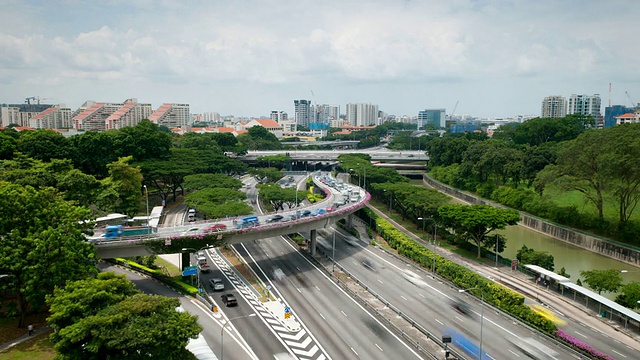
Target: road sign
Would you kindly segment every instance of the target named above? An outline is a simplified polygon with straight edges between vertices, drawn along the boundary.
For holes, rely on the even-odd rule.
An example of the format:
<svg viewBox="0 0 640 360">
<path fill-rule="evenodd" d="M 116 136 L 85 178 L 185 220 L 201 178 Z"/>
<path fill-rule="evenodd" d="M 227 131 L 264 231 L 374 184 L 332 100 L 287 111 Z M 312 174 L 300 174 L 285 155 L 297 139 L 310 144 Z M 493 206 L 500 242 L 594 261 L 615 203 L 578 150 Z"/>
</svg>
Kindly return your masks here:
<svg viewBox="0 0 640 360">
<path fill-rule="evenodd" d="M 285 307 L 284 312 L 285 310 L 285 314 L 290 313 L 290 307 Z"/>
<path fill-rule="evenodd" d="M 289 319 L 291 315 L 291 314 L 290 312 L 286 312 L 284 317 L 285 319 Z"/>
<path fill-rule="evenodd" d="M 165 240 L 165 246 L 170 246 L 171 244 L 171 240 L 172 239 L 168 238 L 166 239 Z"/>
<path fill-rule="evenodd" d="M 198 270 L 197 267 L 198 266 L 189 266 L 184 269 L 182 273 L 182 276 L 185 276 L 196 275 Z"/>
</svg>

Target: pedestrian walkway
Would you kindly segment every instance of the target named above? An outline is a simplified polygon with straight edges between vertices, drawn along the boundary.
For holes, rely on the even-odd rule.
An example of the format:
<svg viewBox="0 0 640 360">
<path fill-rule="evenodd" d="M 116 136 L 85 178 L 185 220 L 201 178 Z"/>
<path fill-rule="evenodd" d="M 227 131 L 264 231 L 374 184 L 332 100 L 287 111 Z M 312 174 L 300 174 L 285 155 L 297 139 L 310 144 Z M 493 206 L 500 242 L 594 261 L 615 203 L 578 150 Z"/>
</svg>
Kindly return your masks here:
<svg viewBox="0 0 640 360">
<path fill-rule="evenodd" d="M 33 334 L 29 335 L 27 330 L 25 327 L 25 334 L 17 338 L 0 345 L 0 352 L 4 351 L 23 342 L 42 334 L 47 332 L 51 330 L 50 326 L 47 325 L 42 327 L 33 329 Z"/>
<path fill-rule="evenodd" d="M 577 321 L 617 339 L 623 340 L 624 343 L 637 349 L 640 336 L 635 333 L 623 328 L 585 307 L 581 304 L 573 301 L 551 289 L 536 284 L 532 277 L 517 271 L 513 271 L 508 267 L 496 267 L 482 263 L 474 262 L 444 248 L 437 247 L 437 254 L 454 262 L 462 265 L 494 281 L 509 287 L 534 301 L 553 307 L 573 321 Z M 373 207 L 369 206 L 379 216 L 393 224 L 396 228 L 415 240 L 424 244 L 424 240 L 392 219 L 384 213 Z M 363 222 L 359 222 L 361 226 L 366 226 Z"/>
</svg>

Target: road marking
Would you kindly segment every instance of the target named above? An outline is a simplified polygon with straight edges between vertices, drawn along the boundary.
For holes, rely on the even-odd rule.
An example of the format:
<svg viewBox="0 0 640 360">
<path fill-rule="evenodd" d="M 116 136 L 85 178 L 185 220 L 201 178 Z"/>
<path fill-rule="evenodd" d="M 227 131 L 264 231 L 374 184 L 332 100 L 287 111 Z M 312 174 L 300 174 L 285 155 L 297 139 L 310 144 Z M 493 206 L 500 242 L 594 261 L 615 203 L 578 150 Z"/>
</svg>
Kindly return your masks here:
<svg viewBox="0 0 640 360">
<path fill-rule="evenodd" d="M 320 291 L 320 289 L 316 284 L 315 288 Z"/>
<path fill-rule="evenodd" d="M 612 349 L 611 351 L 625 358 L 626 358 L 628 357 L 624 355 L 619 352 L 616 352 L 618 351 Z"/>
<path fill-rule="evenodd" d="M 516 353 L 509 349 L 508 350 L 508 351 L 517 357 L 520 357 L 520 355 Z"/>
<path fill-rule="evenodd" d="M 423 294 L 419 293 L 420 296 L 424 298 L 426 298 Z"/>
<path fill-rule="evenodd" d="M 575 331 L 575 333 L 585 338 L 587 338 L 587 336 L 577 331 Z"/>
<path fill-rule="evenodd" d="M 346 317 L 347 317 L 347 314 L 343 311 L 341 309 L 341 313 Z"/>
<path fill-rule="evenodd" d="M 376 342 L 375 345 L 381 352 L 385 352 L 384 351 Z"/>
<path fill-rule="evenodd" d="M 408 301 L 408 299 L 401 295 L 400 297 L 406 301 Z"/>
<path fill-rule="evenodd" d="M 325 321 L 326 319 L 320 312 L 319 314 Z"/>
<path fill-rule="evenodd" d="M 301 271 L 299 267 L 296 266 L 296 269 L 299 271 Z M 284 253 L 283 252 L 283 254 L 284 254 Z"/>
<path fill-rule="evenodd" d="M 352 261 L 354 265 L 358 265 L 359 264 L 355 261 Z"/>
<path fill-rule="evenodd" d="M 442 322 L 437 319 L 434 320 L 440 324 L 440 325 L 444 325 Z"/>
<path fill-rule="evenodd" d="M 613 339 L 613 341 L 619 344 L 621 343 L 621 342 L 615 339 Z"/>
<path fill-rule="evenodd" d="M 297 286 L 296 289 L 300 294 L 301 292 L 301 291 Z"/>
<path fill-rule="evenodd" d="M 461 318 L 457 316 L 454 317 L 460 321 L 460 322 L 464 322 L 465 321 Z"/>
<path fill-rule="evenodd" d="M 377 279 L 378 282 L 382 284 L 384 283 L 379 279 Z"/>
<path fill-rule="evenodd" d="M 627 345 L 628 348 L 632 350 L 636 350 L 632 347 Z"/>
<path fill-rule="evenodd" d="M 351 350 L 357 355 L 355 356 L 359 356 L 359 355 L 351 346 Z"/>
</svg>

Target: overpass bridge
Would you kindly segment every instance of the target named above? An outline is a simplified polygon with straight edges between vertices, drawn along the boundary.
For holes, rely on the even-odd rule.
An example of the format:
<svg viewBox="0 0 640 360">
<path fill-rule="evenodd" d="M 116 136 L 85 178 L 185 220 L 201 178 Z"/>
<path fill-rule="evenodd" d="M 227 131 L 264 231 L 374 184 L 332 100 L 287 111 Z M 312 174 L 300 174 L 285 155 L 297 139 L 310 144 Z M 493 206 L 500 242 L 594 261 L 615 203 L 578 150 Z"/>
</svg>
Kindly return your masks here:
<svg viewBox="0 0 640 360">
<path fill-rule="evenodd" d="M 379 148 L 373 149 L 349 150 L 291 150 L 249 151 L 247 155 L 238 157 L 238 160 L 249 162 L 257 162 L 258 157 L 278 155 L 288 155 L 291 161 L 302 162 L 336 162 L 339 155 L 345 154 L 368 153 L 373 161 L 400 163 L 427 162 L 429 158 L 424 151 L 410 150 L 412 151 L 397 151 Z"/>
<path fill-rule="evenodd" d="M 267 219 L 275 213 L 266 214 L 258 216 L 260 225 L 237 230 L 236 225 L 242 217 L 204 221 L 182 226 L 158 228 L 156 232 L 147 235 L 124 237 L 113 240 L 98 241 L 94 243 L 99 258 L 108 258 L 142 256 L 169 253 L 180 253 L 183 248 L 192 248 L 199 249 L 208 245 L 215 247 L 306 231 L 311 233 L 310 252 L 315 255 L 316 229 L 325 228 L 341 219 L 346 218 L 351 221 L 350 215 L 367 204 L 371 195 L 361 188 L 354 186 L 360 192 L 358 201 L 349 203 L 325 214 L 300 218 L 291 221 L 267 223 Z M 314 174 L 313 179 L 316 186 L 322 188 L 327 195 L 321 202 L 304 207 L 297 208 L 278 213 L 286 217 L 307 210 L 325 209 L 333 205 L 340 193 L 336 190 L 324 184 Z M 222 224 L 226 226 L 225 230 L 212 232 L 204 229 L 214 224 Z"/>
</svg>

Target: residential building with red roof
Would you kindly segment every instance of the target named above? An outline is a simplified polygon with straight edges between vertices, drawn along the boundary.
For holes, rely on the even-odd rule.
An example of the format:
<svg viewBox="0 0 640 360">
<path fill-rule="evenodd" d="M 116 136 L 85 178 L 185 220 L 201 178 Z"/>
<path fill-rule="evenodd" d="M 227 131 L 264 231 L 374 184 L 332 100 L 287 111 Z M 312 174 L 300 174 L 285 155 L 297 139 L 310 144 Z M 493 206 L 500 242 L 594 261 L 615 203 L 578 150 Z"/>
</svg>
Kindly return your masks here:
<svg viewBox="0 0 640 360">
<path fill-rule="evenodd" d="M 72 109 L 64 107 L 60 105 L 56 105 L 45 110 L 32 117 L 30 120 L 30 127 L 36 129 L 69 129 L 73 127 L 72 116 Z"/>
<path fill-rule="evenodd" d="M 634 113 L 626 113 L 622 115 L 613 117 L 616 119 L 616 124 L 619 125 L 627 123 L 640 123 L 640 110 L 639 110 Z"/>
<path fill-rule="evenodd" d="M 122 107 L 105 119 L 105 130 L 114 129 L 120 129 L 125 127 L 134 126 L 144 119 L 148 119 L 153 112 L 151 104 L 138 103 L 137 99 L 133 98 L 131 99 L 127 99 Z"/>
<path fill-rule="evenodd" d="M 122 107 L 125 105 L 122 103 L 117 103 L 95 102 L 90 100 L 84 103 L 76 112 L 72 119 L 73 127 L 78 130 L 88 130 L 86 131 L 95 130 L 100 131 L 106 129 L 106 119 Z"/>
<path fill-rule="evenodd" d="M 149 120 L 157 124 L 166 126 L 170 128 L 179 127 L 185 127 L 191 124 L 191 117 L 188 104 L 165 103 L 149 116 Z"/>
<path fill-rule="evenodd" d="M 271 119 L 255 119 L 248 122 L 239 122 L 240 129 L 247 130 L 252 127 L 257 126 L 261 126 L 267 129 L 268 131 L 276 136 L 276 138 L 281 139 L 283 138 L 283 127 L 275 121 Z"/>
</svg>

